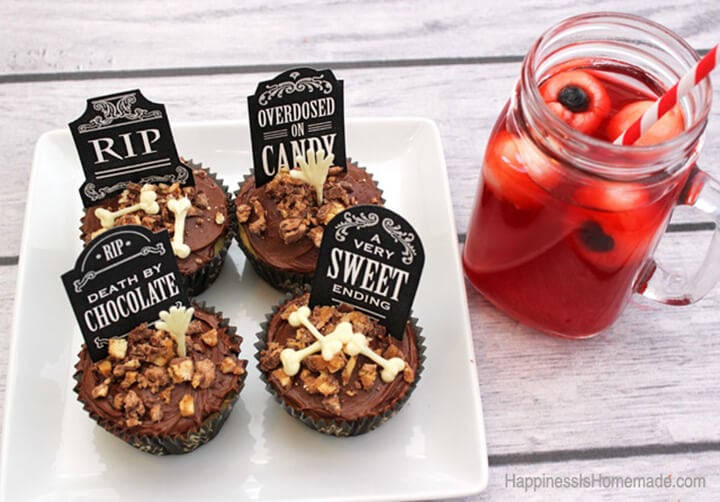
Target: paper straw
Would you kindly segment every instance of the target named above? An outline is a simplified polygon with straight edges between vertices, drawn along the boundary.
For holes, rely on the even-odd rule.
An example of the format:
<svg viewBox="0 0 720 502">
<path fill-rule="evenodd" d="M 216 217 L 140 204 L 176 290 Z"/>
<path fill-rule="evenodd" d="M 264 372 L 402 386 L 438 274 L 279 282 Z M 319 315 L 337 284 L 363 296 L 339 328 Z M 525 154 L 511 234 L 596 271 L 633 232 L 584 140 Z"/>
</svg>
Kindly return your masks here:
<svg viewBox="0 0 720 502">
<path fill-rule="evenodd" d="M 700 82 L 718 65 L 718 44 L 712 49 L 685 75 L 656 101 L 624 132 L 615 140 L 613 144 L 632 145 L 659 120 L 662 116 L 676 105 L 678 101 L 690 93 L 694 87 Z"/>
</svg>

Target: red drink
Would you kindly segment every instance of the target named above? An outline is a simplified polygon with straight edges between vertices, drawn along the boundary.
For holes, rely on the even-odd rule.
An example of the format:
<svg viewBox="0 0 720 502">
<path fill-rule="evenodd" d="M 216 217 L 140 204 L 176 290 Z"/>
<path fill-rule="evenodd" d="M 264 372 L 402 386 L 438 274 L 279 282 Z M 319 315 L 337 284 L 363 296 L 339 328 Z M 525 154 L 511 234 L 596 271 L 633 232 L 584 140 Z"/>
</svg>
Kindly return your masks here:
<svg viewBox="0 0 720 502">
<path fill-rule="evenodd" d="M 694 67 L 699 58 L 687 43 L 665 28 L 640 17 L 616 13 L 596 13 L 569 18 L 543 33 L 526 55 L 516 89 L 493 129 L 486 150 L 480 185 L 462 256 L 467 277 L 487 299 L 517 320 L 548 333 L 573 338 L 589 337 L 607 328 L 621 312 L 633 291 L 666 304 L 683 305 L 697 301 L 720 280 L 720 183 L 696 167 L 712 96 L 709 81 L 700 82 L 632 146 L 615 145 L 612 141 L 642 113 L 650 103 Z M 702 266 L 692 276 L 667 270 L 651 256 L 676 204 L 687 204 L 711 217 L 718 225 Z"/>
<path fill-rule="evenodd" d="M 605 150 L 615 138 L 642 110 L 635 113 L 633 104 L 656 99 L 663 87 L 646 74 L 619 63 L 563 63 L 561 71 L 550 71 L 539 86 L 541 95 L 554 78 L 562 82 L 590 76 L 589 87 L 600 85 L 604 95 L 592 96 L 592 106 L 602 110 L 601 115 L 583 116 L 576 110 L 561 117 L 582 137 L 587 136 L 578 155 L 574 156 L 565 136 L 540 130 L 546 121 L 533 119 L 533 106 L 550 106 L 546 95 L 544 103 L 536 103 L 520 114 L 514 107 L 521 101 L 522 83 L 515 99 L 507 105 L 491 134 L 486 150 L 480 186 L 463 253 L 463 261 L 467 277 L 478 290 L 499 308 L 523 323 L 549 333 L 573 338 L 590 336 L 603 330 L 616 319 L 632 293 L 652 272 L 651 255 L 691 170 L 687 168 L 653 175 L 631 174 L 635 164 L 642 167 L 653 163 L 653 152 L 639 147 L 637 153 L 618 158 L 615 167 L 626 169 L 632 180 L 621 179 L 624 173 L 596 173 L 585 164 L 609 162 Z M 658 141 L 677 135 L 684 129 L 682 112 L 661 123 Z"/>
</svg>

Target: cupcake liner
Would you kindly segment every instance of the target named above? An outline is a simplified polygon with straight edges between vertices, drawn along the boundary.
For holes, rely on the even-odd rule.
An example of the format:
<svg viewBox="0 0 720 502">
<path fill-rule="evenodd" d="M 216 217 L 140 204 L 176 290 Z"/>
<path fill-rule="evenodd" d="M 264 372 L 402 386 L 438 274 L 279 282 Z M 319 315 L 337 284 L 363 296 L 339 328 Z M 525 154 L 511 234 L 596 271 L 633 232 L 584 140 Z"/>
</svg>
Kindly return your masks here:
<svg viewBox="0 0 720 502">
<path fill-rule="evenodd" d="M 235 213 L 233 200 L 228 186 L 212 171 L 208 168 L 202 166 L 202 163 L 195 163 L 192 159 L 186 160 L 184 158 L 184 163 L 193 169 L 201 169 L 205 171 L 225 193 L 227 213 L 230 220 L 227 231 L 222 238 L 224 240 L 221 247 L 211 261 L 206 264 L 196 272 L 190 275 L 183 275 L 188 296 L 195 296 L 203 292 L 216 280 L 220 273 L 224 264 L 230 245 L 235 237 L 236 227 L 233 223 L 233 219 L 231 215 Z"/>
<path fill-rule="evenodd" d="M 237 216 L 235 211 L 237 198 L 242 188 L 249 178 L 254 177 L 254 172 L 251 168 L 251 173 L 244 176 L 243 181 L 239 183 L 239 188 L 234 192 L 231 207 L 235 224 L 235 235 L 236 241 L 257 274 L 264 280 L 276 289 L 287 292 L 312 282 L 314 276 L 314 272 L 308 273 L 302 273 L 277 269 L 259 258 L 253 249 L 247 234 L 247 229 L 237 221 Z M 352 164 L 359 169 L 363 170 L 379 190 L 381 198 L 381 205 L 385 205 L 386 200 L 382 197 L 383 191 L 378 185 L 373 176 L 364 166 L 361 166 L 348 157 L 347 163 Z"/>
<path fill-rule="evenodd" d="M 256 350 L 255 358 L 258 362 L 257 367 L 260 373 L 260 378 L 265 383 L 265 388 L 289 415 L 297 419 L 310 428 L 322 433 L 338 437 L 345 437 L 359 435 L 369 432 L 377 428 L 399 412 L 411 396 L 421 378 L 424 367 L 425 355 L 425 338 L 420 334 L 424 329 L 417 324 L 418 319 L 411 316 L 409 322 L 415 337 L 415 343 L 417 351 L 418 364 L 415 373 L 415 378 L 403 396 L 388 409 L 375 415 L 353 420 L 335 419 L 316 419 L 303 412 L 292 407 L 285 402 L 260 366 L 260 353 L 267 348 L 267 330 L 271 320 L 280 309 L 290 300 L 310 289 L 307 284 L 302 288 L 297 288 L 294 293 L 287 293 L 282 301 L 273 307 L 271 312 L 266 315 L 266 320 L 260 324 L 261 331 L 257 333 L 258 340 L 254 345 Z"/>
<path fill-rule="evenodd" d="M 238 224 L 236 236 L 236 241 L 243 252 L 247 260 L 259 276 L 274 288 L 285 292 L 290 291 L 312 281 L 314 273 L 303 274 L 276 269 L 267 263 L 259 259 L 250 245 L 246 235 L 247 230 Z M 236 214 L 235 218 L 237 222 Z"/>
<path fill-rule="evenodd" d="M 88 412 L 89 416 L 108 432 L 121 439 L 131 446 L 144 452 L 159 456 L 182 454 L 191 452 L 212 439 L 217 435 L 228 417 L 239 396 L 239 392 L 229 393 L 224 401 L 220 410 L 206 418 L 198 431 L 190 432 L 176 436 L 160 436 L 138 435 L 115 426 L 96 414 L 89 411 L 84 404 L 83 408 Z M 82 375 L 81 371 L 74 376 L 78 382 Z"/>
<path fill-rule="evenodd" d="M 182 274 L 183 280 L 188 296 L 196 296 L 203 292 L 216 280 L 220 273 L 224 264 L 229 248 L 236 235 L 237 223 L 233 224 L 233 215 L 235 214 L 234 203 L 229 188 L 214 172 L 191 159 L 183 159 L 183 162 L 192 169 L 201 169 L 207 173 L 210 177 L 225 194 L 227 211 L 230 221 L 228 229 L 221 239 L 223 239 L 221 247 L 216 252 L 215 256 L 207 263 L 194 273 L 188 275 Z M 84 241 L 82 227 L 87 208 L 83 208 L 83 216 L 80 221 L 80 238 Z"/>
<path fill-rule="evenodd" d="M 175 435 L 150 435 L 136 434 L 129 430 L 119 426 L 91 411 L 80 395 L 79 389 L 83 371 L 78 369 L 72 377 L 78 382 L 73 389 L 77 395 L 77 400 L 82 403 L 83 408 L 96 423 L 115 436 L 141 451 L 158 456 L 188 453 L 207 443 L 217 435 L 230 414 L 244 386 L 247 372 L 239 377 L 239 386 L 237 390 L 229 392 L 223 401 L 220 410 L 210 415 L 203 421 L 198 430 Z M 243 337 L 236 335 L 236 327 L 229 325 L 229 319 L 222 317 L 222 312 L 216 312 L 214 307 L 208 306 L 203 302 L 193 302 L 193 306 L 208 313 L 215 314 L 221 318 L 220 327 L 226 327 L 228 336 L 240 345 Z M 247 364 L 247 360 L 240 360 L 244 369 Z M 80 359 L 85 348 L 77 355 Z M 80 365 L 78 361 L 76 368 Z"/>
</svg>

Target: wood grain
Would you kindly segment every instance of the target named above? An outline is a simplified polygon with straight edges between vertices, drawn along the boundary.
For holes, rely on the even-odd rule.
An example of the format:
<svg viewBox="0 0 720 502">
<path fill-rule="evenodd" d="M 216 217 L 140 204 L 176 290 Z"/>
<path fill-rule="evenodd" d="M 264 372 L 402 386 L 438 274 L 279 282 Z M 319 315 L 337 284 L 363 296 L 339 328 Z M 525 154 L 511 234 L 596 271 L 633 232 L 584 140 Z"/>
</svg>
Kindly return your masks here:
<svg viewBox="0 0 720 502">
<path fill-rule="evenodd" d="M 519 59 L 543 29 L 572 14 L 600 10 L 634 12 L 670 27 L 700 50 L 717 44 L 720 6 L 716 0 L 659 0 L 631 5 L 621 0 L 516 2 L 401 0 L 386 2 L 283 0 L 276 2 L 218 0 L 213 2 L 77 1 L 35 2 L 4 0 L 0 5 L 0 116 L 0 149 L 4 154 L 0 199 L 4 216 L 0 221 L 0 441 L 2 432 L 13 302 L 19 267 L 12 263 L 18 257 L 34 143 L 44 131 L 61 128 L 81 114 L 87 97 L 135 88 L 166 105 L 172 122 L 247 119 L 246 96 L 282 68 L 311 62 L 338 68 L 336 75 L 345 80 L 347 117 L 427 116 L 437 122 L 443 141 L 457 230 L 463 234 L 470 218 L 484 146 L 497 115 L 509 96 L 520 69 Z M 636 296 L 611 330 L 591 340 L 571 342 L 541 335 L 513 321 L 495 309 L 468 285 L 467 291 L 491 466 L 490 485 L 484 494 L 462 500 L 713 500 L 720 494 L 717 465 L 720 460 L 720 382 L 715 376 L 720 368 L 720 286 L 694 307 L 667 307 Z M 654 477 L 666 472 L 678 476 L 706 476 L 706 488 L 660 490 L 599 488 L 525 491 L 508 485 L 508 477 L 592 474 Z M 691 270 L 701 259 L 711 232 L 673 232 L 663 239 L 659 255 L 675 268 Z M 701 165 L 720 179 L 720 113 L 716 105 L 712 112 Z M 706 220 L 683 210 L 674 220 L 680 223 Z"/>
<path fill-rule="evenodd" d="M 7 385 L 7 380 L 10 346 L 11 328 L 13 317 L 14 300 L 18 266 L 5 266 L 0 268 L 0 445 L 2 442 L 2 435 L 5 409 L 4 407 Z"/>
<path fill-rule="evenodd" d="M 720 475 L 717 470 L 720 452 L 624 458 L 620 460 L 609 460 L 565 461 L 491 467 L 488 489 L 480 495 L 456 500 L 470 502 L 497 500 L 510 501 L 537 501 L 574 502 L 579 500 L 591 502 L 617 500 L 633 502 L 712 500 L 717 498 Z M 671 486 L 654 488 L 660 480 L 663 484 L 668 475 Z M 587 483 L 588 487 L 573 487 L 573 483 Z"/>
<path fill-rule="evenodd" d="M 440 130 L 449 174 L 454 213 L 459 233 L 466 230 L 473 204 L 485 142 L 499 113 L 509 96 L 520 69 L 519 63 L 434 67 L 348 70 L 337 71 L 337 76 L 345 80 L 346 117 L 383 117 L 417 115 L 435 119 Z M 6 119 L 0 125 L 0 151 L 6 152 L 7 168 L 2 171 L 3 181 L 0 187 L 0 197 L 6 217 L 0 221 L 0 231 L 4 237 L 0 245 L 0 256 L 14 256 L 18 254 L 29 172 L 34 144 L 41 134 L 49 129 L 63 128 L 83 112 L 86 98 L 139 87 L 151 99 L 165 103 L 171 122 L 206 120 L 247 120 L 246 96 L 253 92 L 258 82 L 273 74 L 254 74 L 222 75 L 210 77 L 178 77 L 130 79 L 87 80 L 68 83 L 52 82 L 0 85 L 0 111 Z M 720 175 L 720 111 L 716 107 L 712 112 L 702 164 L 712 173 Z M 685 211 L 678 221 L 695 221 L 699 217 Z M 720 88 L 714 95 L 720 100 Z"/>
<path fill-rule="evenodd" d="M 716 26 L 720 23 L 720 10 L 715 0 L 660 0 L 633 6 L 622 0 L 545 2 L 532 5 L 523 2 L 402 0 L 390 2 L 375 0 L 367 2 L 329 1 L 290 0 L 274 2 L 220 0 L 208 4 L 186 1 L 168 3 L 134 0 L 118 4 L 105 1 L 28 2 L 21 0 L 6 0 L 0 4 L 0 18 L 8 21 L 0 25 L 3 50 L 0 56 L 0 74 L 19 74 L 163 68 L 238 66 L 319 62 L 345 62 L 522 55 L 543 30 L 569 16 L 592 11 L 621 11 L 642 15 L 670 27 L 698 48 L 709 48 L 717 42 Z"/>
<path fill-rule="evenodd" d="M 490 455 L 544 453 L 562 450 L 582 450 L 617 445 L 625 447 L 665 444 L 717 443 L 720 450 L 720 431 L 717 427 L 719 380 L 710 376 L 720 357 L 720 340 L 717 313 L 720 308 L 720 288 L 715 288 L 701 303 L 688 307 L 663 306 L 636 296 L 622 317 L 608 332 L 591 340 L 567 341 L 542 335 L 507 318 L 468 286 L 467 292 Z M 0 337 L 0 377 L 6 369 L 8 336 L 17 266 L 0 267 L 0 313 L 7 324 Z M 662 254 L 666 262 L 677 267 L 686 251 L 688 238 L 698 238 L 695 232 L 689 235 L 678 233 L 669 234 Z M 4 378 L 0 378 L 0 401 L 4 401 Z M 17 336 L 34 336 L 27 332 Z"/>
<path fill-rule="evenodd" d="M 513 321 L 495 309 L 469 285 L 467 290 L 490 453 L 545 451 L 572 449 L 601 448 L 607 445 L 634 446 L 660 444 L 710 442 L 720 443 L 716 417 L 720 409 L 717 399 L 720 385 L 706 372 L 717 364 L 720 348 L 717 338 L 720 331 L 716 318 L 720 300 L 720 289 L 716 289 L 699 303 L 688 307 L 673 307 L 661 305 L 636 295 L 620 319 L 603 335 L 585 341 L 570 341 L 544 336 Z M 688 239 L 698 235 L 668 234 L 660 253 L 664 262 L 677 269 L 687 253 Z"/>
</svg>

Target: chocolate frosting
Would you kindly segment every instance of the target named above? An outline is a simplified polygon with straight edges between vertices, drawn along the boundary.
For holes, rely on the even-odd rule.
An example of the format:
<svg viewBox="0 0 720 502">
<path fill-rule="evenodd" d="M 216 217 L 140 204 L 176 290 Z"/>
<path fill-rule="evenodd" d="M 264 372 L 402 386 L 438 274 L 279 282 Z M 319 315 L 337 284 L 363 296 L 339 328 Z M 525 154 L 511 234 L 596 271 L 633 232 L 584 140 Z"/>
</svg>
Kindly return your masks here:
<svg viewBox="0 0 720 502">
<path fill-rule="evenodd" d="M 142 388 L 137 383 L 125 389 L 121 385 L 122 378 L 113 378 L 106 397 L 92 398 L 93 389 L 105 381 L 105 377 L 98 372 L 98 364 L 91 360 L 85 346 L 81 350 L 76 368 L 79 379 L 76 390 L 87 411 L 106 428 L 126 430 L 135 435 L 175 436 L 191 431 L 197 431 L 210 415 L 220 410 L 226 398 L 240 391 L 245 377 L 246 360 L 236 360 L 240 350 L 241 337 L 229 333 L 227 325 L 219 315 L 199 308 L 194 304 L 195 311 L 187 339 L 187 356 L 195 362 L 209 358 L 216 366 L 214 383 L 208 388 L 193 388 L 189 381 L 173 384 L 168 403 L 160 398 L 157 392 L 153 393 L 150 387 Z M 145 414 L 140 424 L 130 428 L 127 427 L 125 414 L 113 406 L 113 396 L 127 393 L 133 390 L 143 402 L 148 411 L 153 404 L 160 404 L 163 418 L 159 421 L 153 421 Z M 179 403 L 185 394 L 192 395 L 194 403 L 194 416 L 180 416 Z M 208 346 L 201 340 L 201 334 L 213 329 L 217 329 L 217 344 L 213 347 Z M 237 368 L 236 372 L 223 373 L 219 368 L 226 356 L 235 359 Z M 151 361 L 141 360 L 138 373 L 155 366 Z M 135 329 L 151 329 L 144 324 Z M 127 353 L 131 352 L 130 341 Z"/>
<path fill-rule="evenodd" d="M 278 209 L 277 201 L 266 193 L 267 184 L 257 189 L 254 177 L 250 175 L 242 185 L 235 200 L 236 205 L 249 204 L 253 198 L 257 198 L 265 209 L 266 230 L 260 234 L 254 234 L 249 229 L 250 221 L 240 223 L 239 228 L 240 237 L 248 240 L 253 251 L 260 260 L 277 270 L 306 274 L 314 272 L 318 256 L 318 247 L 307 235 L 298 241 L 287 244 L 281 237 L 279 227 L 284 218 Z M 342 172 L 326 182 L 324 191 L 327 195 L 329 186 L 336 184 L 344 187 L 350 196 L 353 204 L 382 204 L 382 192 L 367 171 L 348 161 L 346 172 Z M 308 187 L 308 193 L 315 193 L 312 189 Z"/>
<path fill-rule="evenodd" d="M 374 364 L 370 359 L 362 355 L 358 355 L 357 363 L 347 384 L 343 384 L 342 379 L 336 378 L 342 387 L 339 393 L 340 407 L 340 414 L 329 411 L 323 404 L 323 394 L 309 394 L 298 375 L 292 376 L 292 385 L 288 388 L 283 387 L 280 381 L 268 366 L 269 361 L 261 352 L 260 359 L 260 369 L 266 372 L 268 380 L 278 395 L 288 406 L 309 416 L 316 420 L 356 420 L 368 417 L 374 417 L 392 409 L 395 405 L 413 387 L 413 383 L 405 380 L 402 373 L 389 383 L 385 382 L 378 376 L 369 390 L 359 389 L 359 371 L 365 363 Z M 419 358 L 414 330 L 409 322 L 401 342 L 386 333 L 384 328 L 371 318 L 367 318 L 372 324 L 369 347 L 378 353 L 383 354 L 389 345 L 396 345 L 413 374 L 418 372 Z M 297 328 L 290 326 L 283 313 L 290 308 L 308 304 L 309 294 L 305 294 L 286 303 L 271 319 L 267 328 L 267 344 L 274 342 L 284 348 L 288 346 L 288 340 L 295 340 Z M 301 364 L 301 370 L 306 367 L 307 358 Z M 283 367 L 278 363 L 274 369 Z M 326 329 L 320 329 L 326 334 Z"/>
<path fill-rule="evenodd" d="M 216 256 L 218 249 L 218 240 L 226 234 L 229 228 L 228 207 L 228 196 L 224 189 L 203 169 L 193 169 L 195 187 L 182 188 L 182 193 L 191 200 L 194 210 L 187 216 L 184 234 L 184 241 L 191 249 L 190 255 L 183 259 L 178 259 L 178 265 L 182 275 L 190 275 L 196 272 Z M 111 198 L 96 206 L 89 207 L 82 220 L 81 229 L 81 237 L 87 244 L 92 238 L 93 233 L 102 228 L 94 210 L 102 207 L 112 211 L 131 205 L 135 202 L 131 192 L 130 201 L 120 204 L 121 195 Z M 174 216 L 166 207 L 166 198 L 158 194 L 158 202 L 161 210 L 159 214 L 160 218 L 145 218 L 145 214 L 141 209 L 129 215 L 137 215 L 140 219 L 138 223 L 155 231 L 161 230 L 170 224 L 170 235 L 172 239 Z M 129 218 L 123 218 L 118 224 L 127 224 L 132 223 Z M 136 185 L 131 191 L 139 192 L 140 185 Z"/>
</svg>

